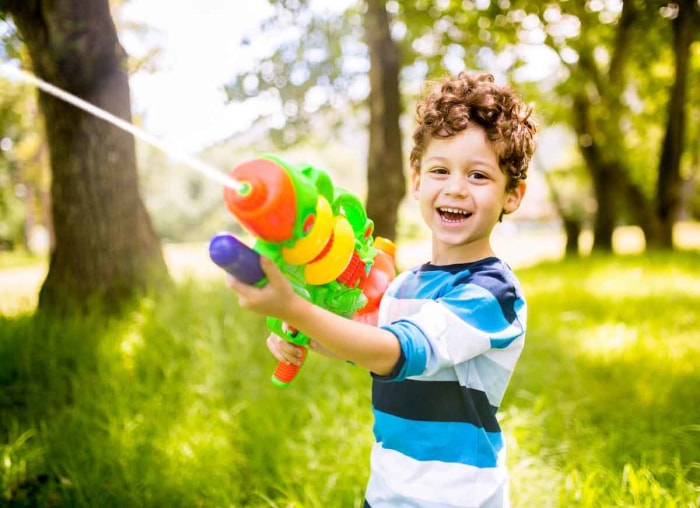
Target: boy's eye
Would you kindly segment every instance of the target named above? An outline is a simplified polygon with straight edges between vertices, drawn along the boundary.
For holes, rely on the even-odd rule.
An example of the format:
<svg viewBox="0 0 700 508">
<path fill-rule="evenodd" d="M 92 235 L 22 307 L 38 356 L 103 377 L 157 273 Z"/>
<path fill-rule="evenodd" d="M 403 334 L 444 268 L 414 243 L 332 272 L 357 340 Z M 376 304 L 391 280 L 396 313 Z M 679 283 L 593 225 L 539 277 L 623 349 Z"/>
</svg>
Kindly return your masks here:
<svg viewBox="0 0 700 508">
<path fill-rule="evenodd" d="M 432 168 L 428 171 L 431 173 L 438 174 L 446 174 L 448 173 L 447 169 L 441 167 L 437 167 L 436 168 Z"/>
<path fill-rule="evenodd" d="M 477 180 L 481 180 L 488 179 L 488 177 L 486 174 L 478 172 L 474 172 L 470 174 L 470 178 L 472 178 Z"/>
</svg>

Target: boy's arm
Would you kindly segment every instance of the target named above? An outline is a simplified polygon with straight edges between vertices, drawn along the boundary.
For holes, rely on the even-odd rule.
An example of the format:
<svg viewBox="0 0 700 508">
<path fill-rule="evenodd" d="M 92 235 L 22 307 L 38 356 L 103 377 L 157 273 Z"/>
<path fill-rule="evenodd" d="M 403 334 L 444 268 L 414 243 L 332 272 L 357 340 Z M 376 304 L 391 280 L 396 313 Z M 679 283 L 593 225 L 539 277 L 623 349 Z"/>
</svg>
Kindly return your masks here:
<svg viewBox="0 0 700 508">
<path fill-rule="evenodd" d="M 229 278 L 229 284 L 239 295 L 239 304 L 243 308 L 281 319 L 290 326 L 299 330 L 311 337 L 323 347 L 338 357 L 364 367 L 377 375 L 388 375 L 393 369 L 400 357 L 401 352 L 398 338 L 389 331 L 349 319 L 333 313 L 306 300 L 295 293 L 289 282 L 271 260 L 263 256 L 261 260 L 261 266 L 267 277 L 268 283 L 262 287 L 249 286 L 233 278 Z"/>
</svg>

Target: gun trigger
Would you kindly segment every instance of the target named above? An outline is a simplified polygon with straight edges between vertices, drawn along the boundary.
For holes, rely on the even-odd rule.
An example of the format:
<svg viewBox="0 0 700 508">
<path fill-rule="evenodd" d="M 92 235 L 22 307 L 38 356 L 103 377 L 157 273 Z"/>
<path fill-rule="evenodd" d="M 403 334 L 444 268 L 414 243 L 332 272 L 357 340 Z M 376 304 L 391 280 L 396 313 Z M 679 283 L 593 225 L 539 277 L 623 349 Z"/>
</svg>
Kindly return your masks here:
<svg viewBox="0 0 700 508">
<path fill-rule="evenodd" d="M 286 324 L 288 323 L 283 323 L 282 328 L 285 333 L 286 334 L 290 337 L 292 338 L 297 336 L 299 332 L 298 331 L 298 330 L 288 325 Z"/>
</svg>

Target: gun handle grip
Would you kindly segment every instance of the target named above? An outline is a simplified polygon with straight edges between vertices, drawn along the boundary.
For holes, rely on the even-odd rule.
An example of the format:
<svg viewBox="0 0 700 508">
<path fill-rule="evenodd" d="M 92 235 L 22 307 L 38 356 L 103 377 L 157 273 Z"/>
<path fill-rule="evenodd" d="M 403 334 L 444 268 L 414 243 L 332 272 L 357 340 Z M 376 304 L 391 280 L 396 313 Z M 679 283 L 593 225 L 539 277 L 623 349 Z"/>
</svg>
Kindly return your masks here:
<svg viewBox="0 0 700 508">
<path fill-rule="evenodd" d="M 302 355 L 300 365 L 290 364 L 280 361 L 277 366 L 272 376 L 272 382 L 276 385 L 282 387 L 289 386 L 294 380 L 301 369 L 305 361 L 307 353 L 307 349 L 304 347 L 296 345 L 295 347 L 300 348 Z"/>
</svg>

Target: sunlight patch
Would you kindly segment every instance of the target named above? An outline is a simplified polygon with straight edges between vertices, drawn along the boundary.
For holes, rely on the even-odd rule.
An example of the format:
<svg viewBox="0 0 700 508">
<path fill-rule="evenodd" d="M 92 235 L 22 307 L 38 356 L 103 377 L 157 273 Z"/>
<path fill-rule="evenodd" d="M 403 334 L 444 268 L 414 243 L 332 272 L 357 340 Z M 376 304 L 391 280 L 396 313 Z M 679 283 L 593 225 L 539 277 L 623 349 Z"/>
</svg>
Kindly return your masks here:
<svg viewBox="0 0 700 508">
<path fill-rule="evenodd" d="M 613 356 L 620 356 L 634 347 L 639 345 L 639 330 L 624 323 L 617 322 L 613 323 L 606 323 L 596 328 L 592 329 L 590 335 L 583 337 L 580 343 L 580 347 L 582 352 L 592 357 L 601 357 L 609 359 Z"/>
<path fill-rule="evenodd" d="M 689 279 L 680 269 L 662 273 L 655 271 L 653 267 L 636 267 L 622 270 L 619 266 L 611 266 L 607 269 L 596 270 L 594 275 L 589 277 L 585 281 L 585 285 L 588 290 L 600 296 L 613 296 L 617 298 L 625 298 L 642 299 L 661 294 L 672 292 L 679 295 L 686 295 L 690 297 L 700 296 L 700 277 L 695 281 Z"/>
<path fill-rule="evenodd" d="M 123 364 L 126 370 L 132 371 L 134 367 L 134 359 L 138 350 L 143 346 L 143 339 L 140 333 L 134 330 L 123 333 L 123 337 L 119 345 L 119 351 L 121 352 L 123 360 Z"/>
</svg>

